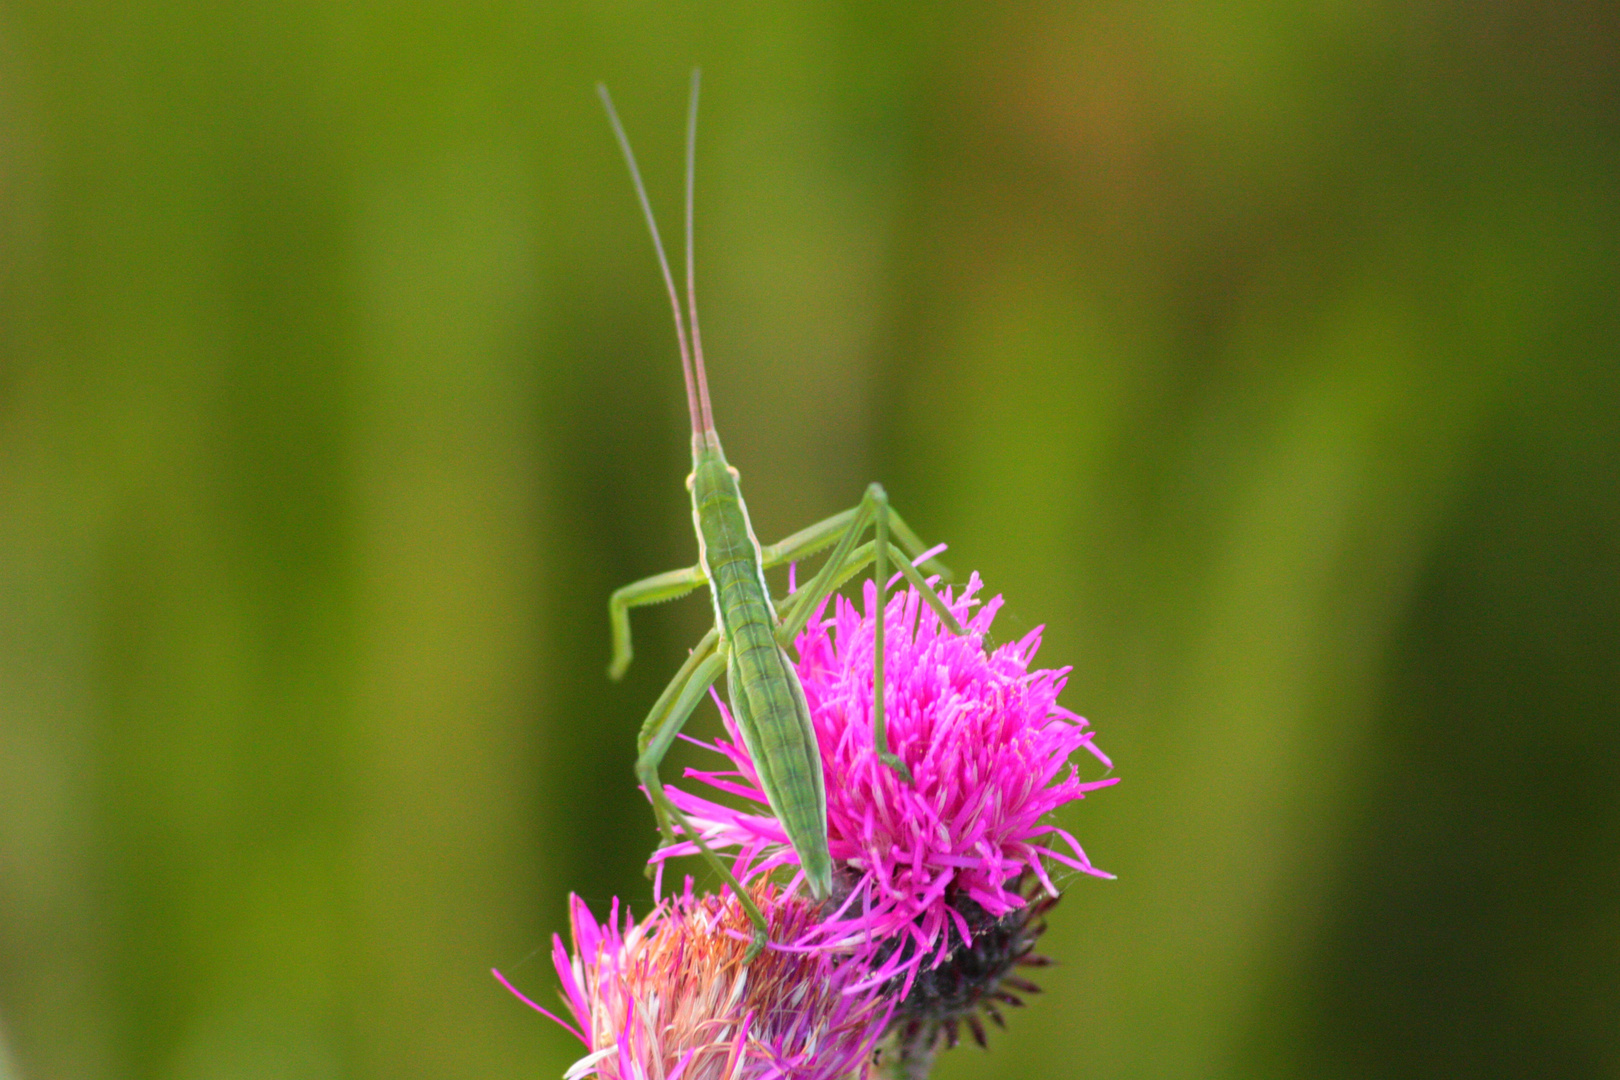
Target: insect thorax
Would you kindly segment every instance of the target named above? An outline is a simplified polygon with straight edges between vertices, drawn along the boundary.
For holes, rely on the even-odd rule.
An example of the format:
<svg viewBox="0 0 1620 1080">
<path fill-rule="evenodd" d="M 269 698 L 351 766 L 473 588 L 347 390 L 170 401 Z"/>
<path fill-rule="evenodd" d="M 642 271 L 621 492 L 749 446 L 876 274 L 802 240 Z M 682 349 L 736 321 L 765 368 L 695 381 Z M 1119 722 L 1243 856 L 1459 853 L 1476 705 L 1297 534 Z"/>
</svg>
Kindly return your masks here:
<svg viewBox="0 0 1620 1080">
<path fill-rule="evenodd" d="M 699 543 L 700 564 L 710 584 L 716 619 L 722 640 L 729 640 L 740 623 L 760 622 L 767 627 L 774 626 L 775 618 L 763 573 L 761 551 L 739 488 L 737 471 L 727 463 L 715 437 L 710 433 L 711 445 L 702 445 L 694 438 L 694 467 L 688 482 L 691 493 L 694 523 Z"/>
</svg>

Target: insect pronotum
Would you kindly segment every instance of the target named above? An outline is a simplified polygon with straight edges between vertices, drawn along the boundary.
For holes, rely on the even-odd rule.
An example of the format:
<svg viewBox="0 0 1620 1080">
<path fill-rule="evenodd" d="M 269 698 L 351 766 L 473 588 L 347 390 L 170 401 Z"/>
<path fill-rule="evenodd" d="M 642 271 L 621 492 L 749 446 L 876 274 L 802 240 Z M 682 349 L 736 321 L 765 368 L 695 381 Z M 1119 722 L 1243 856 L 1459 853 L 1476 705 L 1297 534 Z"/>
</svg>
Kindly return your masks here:
<svg viewBox="0 0 1620 1080">
<path fill-rule="evenodd" d="M 699 552 L 697 565 L 647 578 L 615 590 L 609 603 L 613 645 L 610 677 L 621 678 L 632 658 L 628 609 L 675 598 L 709 585 L 715 621 L 653 706 L 638 737 L 637 774 L 650 799 L 660 831 L 670 844 L 677 842 L 672 821 L 713 866 L 738 898 L 756 930 L 750 957 L 766 944 L 767 923 L 752 899 L 665 792 L 657 770 L 680 729 L 723 670 L 730 706 L 767 798 L 796 851 L 812 897 L 826 899 L 832 887 L 823 768 L 804 692 L 787 649 L 821 600 L 871 563 L 881 612 L 892 562 L 955 634 L 966 632 L 913 563 L 926 552 L 921 541 L 890 508 L 884 488 L 873 482 L 858 505 L 764 548 L 758 542 L 739 488 L 737 469 L 728 464 L 713 422 L 693 286 L 693 191 L 699 71 L 693 70 L 686 136 L 685 207 L 686 317 L 631 147 L 604 84 L 597 88 L 625 158 L 650 232 L 674 314 L 691 424 L 692 471 L 687 479 Z M 834 550 L 811 582 L 780 602 L 772 601 L 763 570 L 804 558 L 832 545 Z M 874 738 L 881 759 L 909 784 L 908 766 L 888 748 L 884 715 L 884 619 L 875 619 Z M 874 540 L 857 543 L 870 525 Z M 933 573 L 944 568 L 925 562 Z"/>
</svg>

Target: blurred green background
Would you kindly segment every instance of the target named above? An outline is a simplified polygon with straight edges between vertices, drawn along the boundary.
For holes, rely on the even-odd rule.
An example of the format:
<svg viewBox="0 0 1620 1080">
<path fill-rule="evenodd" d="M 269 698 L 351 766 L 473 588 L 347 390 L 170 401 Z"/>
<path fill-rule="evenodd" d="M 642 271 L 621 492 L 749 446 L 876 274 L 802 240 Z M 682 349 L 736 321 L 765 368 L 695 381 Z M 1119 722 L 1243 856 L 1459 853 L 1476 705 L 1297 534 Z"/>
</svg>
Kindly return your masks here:
<svg viewBox="0 0 1620 1080">
<path fill-rule="evenodd" d="M 1007 595 L 1006 636 L 1046 622 L 1045 664 L 1076 666 L 1066 702 L 1093 720 L 1124 781 L 1063 816 L 1116 883 L 1079 880 L 1053 918 L 1050 991 L 992 1042 L 945 1058 L 940 1077 L 1615 1077 L 1620 1066 L 1620 11 L 1604 2 L 922 4 L 7 3 L 0 10 L 0 1023 L 24 1078 L 557 1077 L 578 1045 L 495 986 L 491 965 L 549 1001 L 548 943 L 570 892 L 644 902 L 652 821 L 630 772 L 635 727 L 708 613 L 699 599 L 639 613 L 637 666 L 622 686 L 605 680 L 607 592 L 629 579 L 691 562 L 683 404 L 669 316 L 627 179 L 591 86 L 614 89 L 668 231 L 676 232 L 686 73 L 705 66 L 698 195 L 700 290 L 717 416 L 762 535 L 773 538 L 842 508 L 879 477 L 912 523 Z"/>
</svg>

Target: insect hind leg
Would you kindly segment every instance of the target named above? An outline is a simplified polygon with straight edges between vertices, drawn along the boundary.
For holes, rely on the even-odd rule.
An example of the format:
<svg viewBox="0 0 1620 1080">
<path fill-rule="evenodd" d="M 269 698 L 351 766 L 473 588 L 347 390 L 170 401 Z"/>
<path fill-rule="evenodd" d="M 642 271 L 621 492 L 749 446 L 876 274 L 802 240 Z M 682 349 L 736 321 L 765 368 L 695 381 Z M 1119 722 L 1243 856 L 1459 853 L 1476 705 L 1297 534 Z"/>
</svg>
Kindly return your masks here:
<svg viewBox="0 0 1620 1080">
<path fill-rule="evenodd" d="M 673 825 L 678 825 L 686 838 L 690 840 L 731 889 L 755 929 L 753 939 L 744 957 L 745 964 L 757 956 L 767 943 L 768 923 L 750 895 L 742 886 L 731 869 L 709 847 L 693 824 L 669 797 L 659 775 L 659 767 L 682 727 L 726 666 L 729 650 L 723 645 L 717 645 L 717 634 L 711 630 L 655 704 L 639 735 L 636 773 L 650 800 L 659 829 L 669 844 L 677 843 Z"/>
<path fill-rule="evenodd" d="M 873 715 L 874 745 L 880 759 L 908 784 L 914 782 L 908 767 L 888 746 L 885 710 L 885 618 L 890 559 L 954 635 L 965 635 L 966 630 L 911 561 L 891 540 L 891 530 L 919 556 L 923 551 L 921 541 L 902 523 L 896 527 L 897 516 L 891 511 L 885 489 L 877 482 L 870 484 L 860 504 L 854 509 L 802 532 L 777 547 L 784 548 L 799 538 L 824 542 L 825 532 L 816 531 L 842 519 L 845 523 L 836 548 L 809 584 L 793 596 L 778 631 L 778 640 L 786 646 L 801 632 L 815 606 L 869 560 L 874 563 L 878 608 L 874 618 L 874 676 Z M 871 545 L 856 546 L 857 542 L 870 523 L 876 535 Z"/>
</svg>

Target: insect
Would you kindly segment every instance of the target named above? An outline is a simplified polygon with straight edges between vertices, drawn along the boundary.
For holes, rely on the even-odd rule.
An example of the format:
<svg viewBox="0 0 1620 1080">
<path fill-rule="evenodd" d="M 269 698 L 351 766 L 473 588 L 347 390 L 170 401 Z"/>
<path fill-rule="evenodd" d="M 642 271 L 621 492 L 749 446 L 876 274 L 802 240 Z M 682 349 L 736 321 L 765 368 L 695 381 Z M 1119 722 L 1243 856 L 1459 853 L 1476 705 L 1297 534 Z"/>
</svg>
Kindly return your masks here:
<svg viewBox="0 0 1620 1080">
<path fill-rule="evenodd" d="M 703 697 L 724 671 L 730 706 L 769 803 L 798 854 L 808 887 L 815 900 L 828 898 L 832 884 L 823 768 L 803 689 L 787 651 L 822 599 L 871 564 L 882 611 L 892 562 L 956 635 L 966 632 L 912 562 L 926 554 L 922 542 L 890 508 L 884 488 L 873 482 L 858 505 L 762 549 L 740 492 L 738 471 L 727 462 L 713 422 L 694 294 L 693 195 L 699 72 L 692 72 L 685 159 L 686 317 L 631 146 L 604 84 L 597 88 L 628 166 L 650 232 L 674 314 L 691 424 L 692 471 L 687 479 L 699 552 L 697 565 L 650 577 L 615 590 L 609 603 L 613 647 L 609 676 L 620 679 L 632 660 L 629 609 L 676 598 L 708 585 L 716 620 L 654 704 L 638 736 L 636 774 L 649 796 L 662 836 L 675 844 L 672 821 L 712 864 L 740 901 L 756 931 L 747 957 L 755 956 L 766 942 L 767 922 L 748 894 L 665 792 L 657 770 L 674 740 Z M 780 602 L 772 600 L 763 570 L 804 558 L 835 544 L 832 553 L 809 583 Z M 874 741 L 882 761 L 910 784 L 909 769 L 888 747 L 884 717 L 883 618 L 875 620 Z M 870 526 L 875 539 L 858 543 Z M 935 574 L 944 568 L 924 562 Z"/>
</svg>

